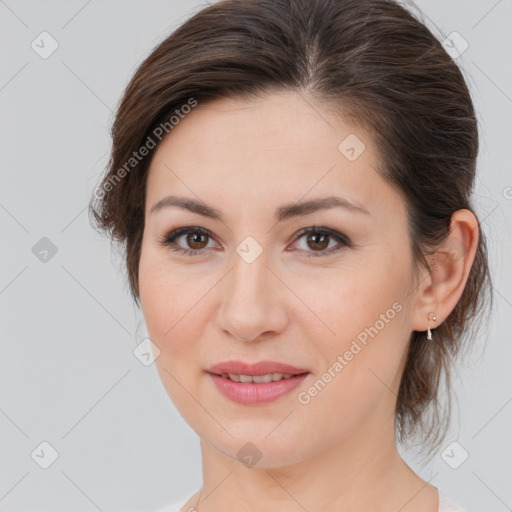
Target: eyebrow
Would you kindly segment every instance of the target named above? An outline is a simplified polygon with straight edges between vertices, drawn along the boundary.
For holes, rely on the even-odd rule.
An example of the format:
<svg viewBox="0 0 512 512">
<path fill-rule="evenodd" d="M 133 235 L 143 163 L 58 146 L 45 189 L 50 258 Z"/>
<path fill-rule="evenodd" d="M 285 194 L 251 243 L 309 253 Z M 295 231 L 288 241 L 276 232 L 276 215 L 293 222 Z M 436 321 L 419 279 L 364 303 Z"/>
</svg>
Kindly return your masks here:
<svg viewBox="0 0 512 512">
<path fill-rule="evenodd" d="M 281 206 L 275 212 L 274 219 L 277 223 L 294 217 L 298 217 L 310 214 L 323 209 L 328 209 L 339 207 L 354 212 L 370 215 L 370 213 L 364 206 L 357 202 L 342 197 L 334 196 L 330 196 L 297 203 L 293 203 Z M 202 201 L 184 197 L 171 195 L 163 198 L 153 205 L 150 211 L 150 215 L 165 208 L 174 206 L 179 207 L 211 219 L 225 222 L 222 212 Z"/>
</svg>

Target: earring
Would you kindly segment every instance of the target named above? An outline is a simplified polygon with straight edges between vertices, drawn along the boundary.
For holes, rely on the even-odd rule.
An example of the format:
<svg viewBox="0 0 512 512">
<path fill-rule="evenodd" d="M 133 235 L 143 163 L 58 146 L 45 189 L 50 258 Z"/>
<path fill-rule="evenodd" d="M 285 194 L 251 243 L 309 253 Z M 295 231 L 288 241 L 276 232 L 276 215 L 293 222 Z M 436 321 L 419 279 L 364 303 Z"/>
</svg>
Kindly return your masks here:
<svg viewBox="0 0 512 512">
<path fill-rule="evenodd" d="M 432 340 L 432 333 L 429 325 L 427 332 L 427 338 L 428 340 Z M 435 322 L 437 318 L 438 317 L 434 316 L 433 315 L 432 320 Z"/>
</svg>

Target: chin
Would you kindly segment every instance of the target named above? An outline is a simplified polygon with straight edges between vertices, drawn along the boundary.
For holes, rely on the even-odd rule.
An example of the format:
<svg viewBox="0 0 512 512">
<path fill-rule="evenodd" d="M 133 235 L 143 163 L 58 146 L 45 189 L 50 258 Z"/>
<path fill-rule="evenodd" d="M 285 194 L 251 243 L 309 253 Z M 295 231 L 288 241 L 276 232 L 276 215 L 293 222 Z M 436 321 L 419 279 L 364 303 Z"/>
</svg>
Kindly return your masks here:
<svg viewBox="0 0 512 512">
<path fill-rule="evenodd" d="M 229 433 L 221 428 L 212 431 L 211 424 L 201 425 L 198 429 L 192 424 L 191 426 L 203 442 L 230 459 L 244 465 L 249 468 L 255 467 L 264 468 L 277 468 L 298 463 L 309 456 L 306 452 L 302 435 L 298 433 L 296 437 L 286 432 L 278 432 L 280 427 L 276 428 L 276 422 L 264 422 L 257 424 L 253 424 L 253 428 L 247 428 L 246 424 L 237 429 L 233 424 L 221 423 Z"/>
<path fill-rule="evenodd" d="M 277 437 L 273 440 L 267 439 L 262 439 L 261 430 L 258 435 L 243 437 L 236 437 L 225 443 L 216 443 L 212 439 L 210 441 L 216 449 L 227 457 L 249 468 L 278 468 L 294 464 L 300 462 L 306 455 L 297 450 L 300 441 L 291 439 L 285 440 Z"/>
</svg>

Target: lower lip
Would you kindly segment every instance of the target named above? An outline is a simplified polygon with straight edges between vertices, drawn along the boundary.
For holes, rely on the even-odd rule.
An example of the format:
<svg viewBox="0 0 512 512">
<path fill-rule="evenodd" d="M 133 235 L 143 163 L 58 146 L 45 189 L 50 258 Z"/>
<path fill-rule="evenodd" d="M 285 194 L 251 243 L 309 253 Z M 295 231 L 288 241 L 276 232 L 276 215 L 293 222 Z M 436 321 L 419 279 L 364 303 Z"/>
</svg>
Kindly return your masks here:
<svg viewBox="0 0 512 512">
<path fill-rule="evenodd" d="M 225 397 L 237 403 L 250 405 L 268 403 L 290 392 L 300 384 L 309 373 L 306 373 L 278 381 L 266 383 L 242 383 L 236 382 L 218 375 L 209 373 L 209 374 L 217 388 Z"/>
</svg>

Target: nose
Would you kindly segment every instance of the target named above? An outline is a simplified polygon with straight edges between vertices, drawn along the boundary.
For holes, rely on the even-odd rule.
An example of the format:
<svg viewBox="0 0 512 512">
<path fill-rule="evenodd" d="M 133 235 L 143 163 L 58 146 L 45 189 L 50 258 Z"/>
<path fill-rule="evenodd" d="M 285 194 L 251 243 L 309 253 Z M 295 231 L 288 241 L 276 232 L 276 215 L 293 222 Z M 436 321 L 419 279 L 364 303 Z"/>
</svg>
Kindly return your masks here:
<svg viewBox="0 0 512 512">
<path fill-rule="evenodd" d="M 276 276 L 277 272 L 269 264 L 264 251 L 256 260 L 249 263 L 235 253 L 233 268 L 223 280 L 223 284 L 219 291 L 222 295 L 220 299 L 220 305 L 217 317 L 218 326 L 226 333 L 238 340 L 249 342 L 261 340 L 280 333 L 285 329 L 288 322 L 288 302 L 290 298 L 287 294 L 286 285 Z"/>
</svg>

